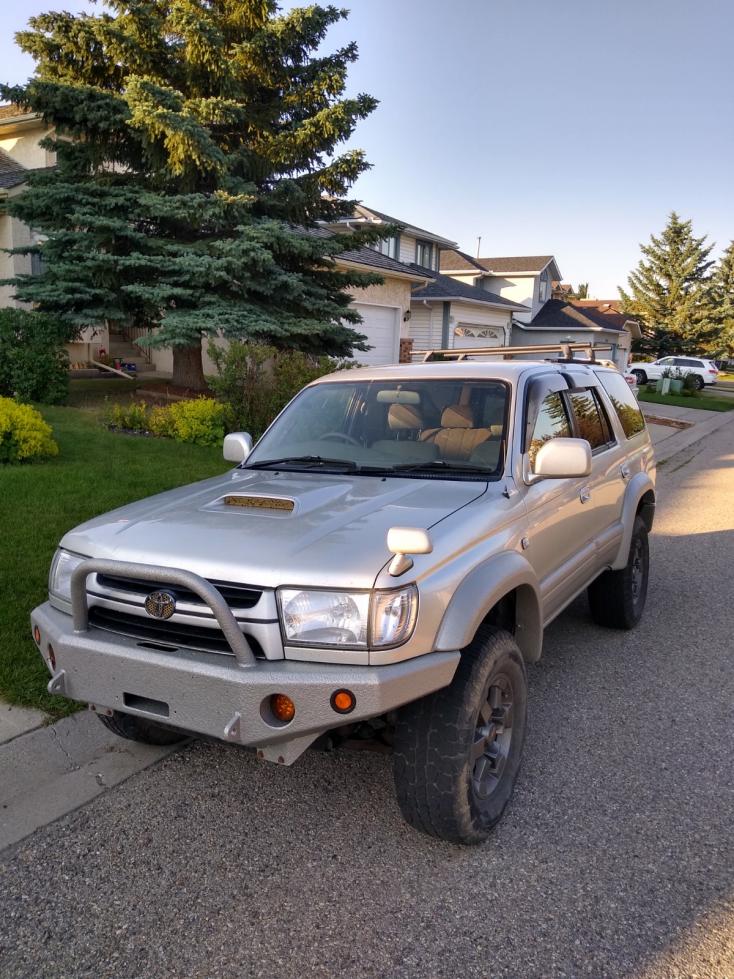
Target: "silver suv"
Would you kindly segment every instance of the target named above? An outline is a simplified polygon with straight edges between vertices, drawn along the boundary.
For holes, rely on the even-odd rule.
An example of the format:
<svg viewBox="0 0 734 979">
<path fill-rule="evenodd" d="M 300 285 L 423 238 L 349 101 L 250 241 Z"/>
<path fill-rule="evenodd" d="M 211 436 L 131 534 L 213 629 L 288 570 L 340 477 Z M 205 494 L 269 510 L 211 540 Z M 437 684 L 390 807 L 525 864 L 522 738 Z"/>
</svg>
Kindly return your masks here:
<svg viewBox="0 0 734 979">
<path fill-rule="evenodd" d="M 193 732 L 256 748 L 258 757 L 289 765 L 314 741 L 324 746 L 355 738 L 381 739 L 392 746 L 397 797 L 406 820 L 426 833 L 457 842 L 480 842 L 501 817 L 518 775 L 526 723 L 526 664 L 540 659 L 544 627 L 586 588 L 595 622 L 629 630 L 643 614 L 648 580 L 648 538 L 655 506 L 653 449 L 638 406 L 620 373 L 593 364 L 464 360 L 338 372 L 309 385 L 288 405 L 254 448 L 246 433 L 226 436 L 224 457 L 238 465 L 225 475 L 152 497 L 94 519 L 65 534 L 50 571 L 49 600 L 31 613 L 34 638 L 52 675 L 49 690 L 89 704 L 107 726 L 121 737 L 166 744 Z"/>
</svg>

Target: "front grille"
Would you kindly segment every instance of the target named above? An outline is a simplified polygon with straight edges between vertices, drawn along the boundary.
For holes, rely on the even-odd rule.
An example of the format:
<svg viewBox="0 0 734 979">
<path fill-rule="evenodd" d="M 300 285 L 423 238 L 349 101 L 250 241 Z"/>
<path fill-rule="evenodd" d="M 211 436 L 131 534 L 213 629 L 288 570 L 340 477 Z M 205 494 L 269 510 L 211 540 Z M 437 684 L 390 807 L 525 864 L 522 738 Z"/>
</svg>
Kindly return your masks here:
<svg viewBox="0 0 734 979">
<path fill-rule="evenodd" d="M 98 574 L 97 583 L 102 588 L 112 589 L 121 592 L 147 595 L 153 591 L 162 590 L 171 591 L 175 594 L 177 601 L 202 605 L 202 599 L 192 591 L 177 586 L 173 587 L 164 584 L 130 578 Z M 235 583 L 210 580 L 209 583 L 218 589 L 229 606 L 235 609 L 248 609 L 254 607 L 260 599 L 262 591 L 248 586 Z"/>
<path fill-rule="evenodd" d="M 177 622 L 149 619 L 94 605 L 89 611 L 89 621 L 94 627 L 144 641 L 160 643 L 177 647 L 233 655 L 228 642 L 219 628 L 209 628 Z M 256 658 L 264 659 L 265 655 L 260 643 L 250 635 L 245 635 Z"/>
</svg>

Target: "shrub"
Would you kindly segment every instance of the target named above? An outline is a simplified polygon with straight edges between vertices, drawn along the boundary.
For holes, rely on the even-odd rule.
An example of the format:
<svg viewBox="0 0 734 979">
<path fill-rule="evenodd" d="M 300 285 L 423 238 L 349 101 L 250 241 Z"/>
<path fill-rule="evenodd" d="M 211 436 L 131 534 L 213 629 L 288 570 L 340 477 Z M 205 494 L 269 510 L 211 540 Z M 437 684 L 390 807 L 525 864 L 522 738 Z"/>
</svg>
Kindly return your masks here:
<svg viewBox="0 0 734 979">
<path fill-rule="evenodd" d="M 147 433 L 162 437 L 168 437 L 183 442 L 189 442 L 202 445 L 214 445 L 222 441 L 225 433 L 225 419 L 226 406 L 212 399 L 199 398 L 175 402 L 166 406 L 152 406 L 144 402 L 133 403 L 126 405 L 114 404 L 105 413 L 105 423 L 110 427 L 130 432 Z"/>
<path fill-rule="evenodd" d="M 52 429 L 43 419 L 39 412 L 33 408 L 4 397 L 0 397 L 0 463 L 8 463 L 23 462 L 58 455 L 58 447 L 52 436 Z"/>
<path fill-rule="evenodd" d="M 683 383 L 683 392 L 686 396 L 695 397 L 700 397 L 700 391 L 698 385 L 698 376 L 690 371 L 684 376 Z"/>
<path fill-rule="evenodd" d="M 185 400 L 173 403 L 165 409 L 157 409 L 162 419 L 164 427 L 169 424 L 172 437 L 178 441 L 195 443 L 201 445 L 216 445 L 223 440 L 225 432 L 225 405 L 209 398 L 198 398 L 191 400 Z"/>
<path fill-rule="evenodd" d="M 208 379 L 210 388 L 226 406 L 225 420 L 228 430 L 244 430 L 258 438 L 284 406 L 294 397 L 303 386 L 326 374 L 355 365 L 354 361 L 337 361 L 326 356 L 314 357 L 298 351 L 284 351 L 265 344 L 233 341 L 223 348 L 210 341 L 209 354 L 217 368 L 217 376 Z"/>
<path fill-rule="evenodd" d="M 0 396 L 13 397 L 21 401 L 38 401 L 51 404 L 63 403 L 68 397 L 68 356 L 64 346 L 69 338 L 69 329 L 52 317 L 44 314 L 13 308 L 0 309 Z"/>
</svg>

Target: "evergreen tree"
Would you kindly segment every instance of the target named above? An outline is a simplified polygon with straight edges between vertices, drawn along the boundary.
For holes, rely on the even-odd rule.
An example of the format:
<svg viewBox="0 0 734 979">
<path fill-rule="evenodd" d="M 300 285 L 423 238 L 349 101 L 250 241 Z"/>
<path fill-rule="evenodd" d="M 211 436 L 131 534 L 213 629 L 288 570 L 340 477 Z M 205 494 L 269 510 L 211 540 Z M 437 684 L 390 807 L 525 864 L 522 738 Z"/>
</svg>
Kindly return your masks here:
<svg viewBox="0 0 734 979">
<path fill-rule="evenodd" d="M 714 262 L 708 258 L 713 245 L 705 245 L 706 237 L 697 238 L 693 235 L 691 221 L 683 221 L 672 211 L 667 225 L 660 236 L 651 235 L 649 244 L 640 246 L 643 257 L 628 278 L 628 291 L 619 288 L 624 310 L 640 322 L 643 335 L 636 345 L 637 350 L 656 355 L 683 353 L 694 354 L 705 348 L 717 334 L 718 330 L 713 314 L 711 295 L 711 268 Z"/>
<path fill-rule="evenodd" d="M 575 292 L 575 298 L 580 299 L 587 299 L 589 290 L 589 282 L 580 283 Z"/>
<path fill-rule="evenodd" d="M 30 175 L 26 191 L 7 205 L 13 215 L 45 235 L 43 275 L 15 278 L 16 297 L 63 318 L 73 330 L 102 322 L 159 328 L 151 343 L 174 348 L 174 383 L 202 388 L 201 337 L 221 332 L 225 337 L 250 338 L 309 352 L 343 355 L 365 348 L 364 337 L 349 326 L 360 322 L 347 290 L 381 281 L 377 275 L 336 268 L 332 256 L 378 238 L 376 232 L 360 231 L 334 237 L 319 230 L 317 222 L 351 215 L 353 203 L 345 199 L 351 184 L 368 165 L 361 150 L 336 151 L 378 103 L 368 95 L 344 97 L 347 69 L 358 55 L 354 43 L 321 57 L 316 53 L 329 27 L 347 14 L 333 7 L 312 6 L 280 13 L 274 0 L 105 0 L 108 10 L 95 15 L 50 13 L 31 18 L 29 30 L 17 34 L 18 45 L 36 60 L 35 76 L 23 87 L 0 86 L 2 97 L 40 114 L 55 128 L 45 145 L 57 152 L 57 167 Z"/>
<path fill-rule="evenodd" d="M 709 351 L 713 356 L 722 355 L 729 359 L 734 358 L 734 242 L 733 240 L 723 254 L 714 273 L 713 286 L 713 294 L 715 315 L 720 331 L 719 335 Z"/>
</svg>

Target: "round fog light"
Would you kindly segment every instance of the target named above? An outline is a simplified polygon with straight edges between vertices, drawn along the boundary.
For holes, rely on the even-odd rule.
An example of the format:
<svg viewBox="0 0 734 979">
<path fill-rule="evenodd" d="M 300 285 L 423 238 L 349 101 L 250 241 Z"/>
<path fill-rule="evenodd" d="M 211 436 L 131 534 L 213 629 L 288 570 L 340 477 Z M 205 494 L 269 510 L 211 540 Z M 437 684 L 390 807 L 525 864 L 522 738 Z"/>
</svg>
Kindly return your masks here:
<svg viewBox="0 0 734 979">
<path fill-rule="evenodd" d="M 334 711 L 341 714 L 347 714 L 352 712 L 356 705 L 356 697 L 351 691 L 344 689 L 340 689 L 333 693 L 331 699 L 331 705 Z"/>
<path fill-rule="evenodd" d="M 287 723 L 291 721 L 295 715 L 295 705 L 291 698 L 286 695 L 278 693 L 270 696 L 270 705 L 272 712 L 276 719 L 283 723 Z"/>
</svg>

